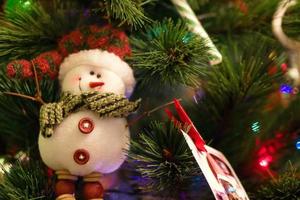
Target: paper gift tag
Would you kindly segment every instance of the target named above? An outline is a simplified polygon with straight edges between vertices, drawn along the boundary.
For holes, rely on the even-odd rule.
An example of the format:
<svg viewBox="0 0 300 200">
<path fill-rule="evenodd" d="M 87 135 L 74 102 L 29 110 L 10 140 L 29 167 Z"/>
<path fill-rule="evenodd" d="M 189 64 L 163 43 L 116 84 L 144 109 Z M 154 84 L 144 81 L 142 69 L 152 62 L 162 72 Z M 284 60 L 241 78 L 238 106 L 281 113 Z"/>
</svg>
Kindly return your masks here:
<svg viewBox="0 0 300 200">
<path fill-rule="evenodd" d="M 246 193 L 241 183 L 229 162 L 221 152 L 209 146 L 205 145 L 206 151 L 198 151 L 194 143 L 189 135 L 181 129 L 181 131 L 191 150 L 195 159 L 198 164 L 208 183 L 213 193 L 216 200 L 250 200 Z"/>
</svg>

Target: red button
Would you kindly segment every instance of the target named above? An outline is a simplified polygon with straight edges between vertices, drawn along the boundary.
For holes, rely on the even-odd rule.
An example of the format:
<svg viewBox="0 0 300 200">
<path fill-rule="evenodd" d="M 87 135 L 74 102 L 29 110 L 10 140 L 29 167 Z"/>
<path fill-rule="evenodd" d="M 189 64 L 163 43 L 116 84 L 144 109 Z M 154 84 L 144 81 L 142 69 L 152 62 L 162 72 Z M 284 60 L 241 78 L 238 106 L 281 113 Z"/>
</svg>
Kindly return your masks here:
<svg viewBox="0 0 300 200">
<path fill-rule="evenodd" d="M 88 134 L 92 132 L 94 128 L 94 124 L 92 120 L 89 118 L 83 118 L 79 121 L 78 126 L 79 130 L 84 134 Z"/>
<path fill-rule="evenodd" d="M 86 164 L 89 160 L 90 157 L 88 151 L 84 149 L 80 149 L 76 150 L 73 156 L 74 161 L 78 164 L 81 165 L 82 165 Z"/>
</svg>

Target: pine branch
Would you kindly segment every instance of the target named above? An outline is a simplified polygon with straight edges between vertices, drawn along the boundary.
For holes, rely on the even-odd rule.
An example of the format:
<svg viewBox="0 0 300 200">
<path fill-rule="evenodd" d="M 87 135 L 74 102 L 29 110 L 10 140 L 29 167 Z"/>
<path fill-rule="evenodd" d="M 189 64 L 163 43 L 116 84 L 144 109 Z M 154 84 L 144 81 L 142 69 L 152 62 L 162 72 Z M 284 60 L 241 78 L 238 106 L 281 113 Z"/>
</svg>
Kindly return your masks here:
<svg viewBox="0 0 300 200">
<path fill-rule="evenodd" d="M 140 183 L 144 181 L 139 181 L 139 183 L 144 190 L 155 192 L 153 193 L 160 192 L 165 195 L 178 195 L 177 192 L 186 190 L 190 185 L 194 176 L 200 175 L 199 169 L 183 136 L 180 132 L 172 123 L 168 124 L 163 123 L 153 122 L 149 127 L 136 138 L 132 139 L 129 155 L 131 164 L 140 173 L 146 184 Z"/>
<path fill-rule="evenodd" d="M 3 179 L 0 184 L 0 200 L 10 200 L 14 199 L 23 200 L 31 200 L 35 199 L 36 200 L 40 199 L 47 200 L 53 200 L 54 198 L 53 194 L 52 187 L 48 185 L 49 183 L 44 168 L 40 162 L 28 161 L 30 162 L 16 163 L 8 172 L 5 169 Z"/>
<path fill-rule="evenodd" d="M 258 34 L 251 33 L 244 37 L 244 38 L 240 44 L 232 40 L 227 45 L 222 48 L 222 53 L 226 59 L 219 68 L 214 68 L 208 73 L 207 78 L 203 84 L 203 88 L 206 94 L 204 101 L 205 106 L 210 105 L 206 109 L 210 109 L 209 113 L 219 120 L 223 117 L 224 109 L 230 107 L 232 111 L 235 107 L 235 106 L 243 104 L 247 105 L 247 102 L 251 100 L 251 103 L 261 99 L 275 90 L 274 83 L 280 84 L 280 81 L 283 81 L 283 75 L 280 68 L 281 63 L 285 60 L 285 56 L 282 55 L 280 49 L 276 47 L 275 42 L 264 37 Z M 269 69 L 277 65 L 277 73 L 273 74 L 268 73 Z M 258 47 L 257 44 L 261 44 Z"/>
<path fill-rule="evenodd" d="M 289 169 L 277 178 L 274 180 L 269 181 L 268 183 L 260 187 L 260 189 L 254 194 L 253 195 L 253 199 L 262 200 L 299 200 L 300 194 L 300 185 L 299 172 L 291 165 Z"/>
<path fill-rule="evenodd" d="M 300 11 L 300 0 L 297 5 L 294 7 L 288 10 L 288 12 L 286 16 L 284 17 L 283 22 L 283 26 L 284 32 L 288 33 L 286 34 L 288 35 L 295 38 L 299 38 L 300 34 L 299 28 L 298 28 L 300 24 L 299 9 Z"/>
<path fill-rule="evenodd" d="M 51 8 L 46 12 L 40 4 L 36 3 L 32 3 L 29 10 L 19 9 L 8 9 L 5 13 L 0 16 L 0 59 L 2 63 L 0 75 L 1 79 L 0 86 L 0 109 L 1 113 L 0 118 L 3 121 L 0 125 L 0 136 L 6 141 L 17 144 L 18 148 L 25 149 L 32 149 L 36 148 L 38 135 L 39 123 L 39 111 L 40 105 L 36 102 L 13 96 L 9 96 L 4 92 L 15 93 L 35 97 L 37 88 L 34 81 L 22 79 L 18 80 L 13 80 L 8 78 L 4 69 L 8 61 L 19 58 L 25 58 L 32 59 L 32 57 L 45 51 L 56 48 L 57 44 L 57 40 L 64 33 L 74 28 L 77 24 L 79 15 L 75 15 L 76 12 L 81 12 L 76 8 L 72 9 L 72 14 L 77 17 L 71 17 L 69 8 L 61 8 L 51 4 Z M 59 93 L 58 82 L 46 78 L 41 81 L 41 88 L 42 98 L 47 102 L 55 101 L 58 97 Z M 37 151 L 33 151 L 35 155 L 39 153 Z"/>
<path fill-rule="evenodd" d="M 47 13 L 39 3 L 32 3 L 29 10 L 20 9 L 8 10 L 0 15 L 0 61 L 6 63 L 9 61 L 20 58 L 30 58 L 48 50 L 56 48 L 58 39 L 66 32 L 73 28 L 75 23 L 77 26 L 78 18 L 68 16 L 64 10 L 52 8 L 53 13 Z"/>
<path fill-rule="evenodd" d="M 300 99 L 299 95 L 287 94 L 280 94 L 283 96 L 280 98 L 286 98 L 282 101 L 287 101 L 288 105 L 280 107 L 280 106 L 277 107 L 269 113 L 267 113 L 262 121 L 264 122 L 264 131 L 262 135 L 262 139 L 271 138 L 269 137 L 274 137 L 274 133 L 279 131 L 286 132 L 285 138 L 289 138 L 290 143 L 287 143 L 285 149 L 280 150 L 282 154 L 284 150 L 290 156 L 285 158 L 296 163 L 298 156 L 296 151 L 293 153 L 291 152 L 295 150 L 293 142 L 295 142 L 293 138 L 300 137 L 300 128 L 299 124 L 300 120 L 298 113 L 300 109 Z"/>
<path fill-rule="evenodd" d="M 269 37 L 273 37 L 273 34 L 271 30 L 271 23 L 273 15 L 276 10 L 278 4 L 280 0 L 263 0 L 265 1 L 257 0 L 228 0 L 224 1 L 218 0 L 220 1 L 210 1 L 202 5 L 198 13 L 199 16 L 207 14 L 211 16 L 202 21 L 206 25 L 206 30 L 210 33 L 224 35 L 224 32 L 229 32 L 233 35 L 239 35 L 246 32 L 251 31 L 260 32 L 265 34 L 269 36 Z M 299 12 L 300 4 L 298 4 L 289 11 L 284 20 L 285 27 L 284 28 L 285 32 L 294 36 L 299 36 L 300 32 L 298 27 L 300 18 L 298 14 Z M 247 13 L 243 12 L 235 2 L 239 1 L 243 1 L 247 7 Z"/>
<path fill-rule="evenodd" d="M 36 86 L 34 80 L 22 80 L 9 79 L 4 72 L 0 72 L 0 93 L 1 91 L 0 100 L 0 113 L 1 111 L 0 119 L 2 123 L 0 123 L 0 134 L 4 141 L 8 141 L 17 145 L 20 149 L 36 148 L 37 141 L 38 137 L 39 121 L 39 111 L 41 104 L 37 102 L 18 97 L 12 96 L 5 94 L 5 92 L 11 92 L 25 95 L 34 97 L 36 93 Z M 42 97 L 46 102 L 51 102 L 56 101 L 59 97 L 59 90 L 58 81 L 48 79 L 44 79 L 40 81 Z M 39 152 L 34 151 L 36 155 Z"/>
<path fill-rule="evenodd" d="M 139 37 L 132 38 L 133 52 L 133 56 L 128 60 L 136 70 L 137 77 L 139 82 L 139 86 L 145 87 L 154 91 L 163 87 L 161 86 L 174 86 L 180 84 L 194 87 L 199 86 L 199 79 L 202 74 L 203 76 L 203 68 L 207 67 L 209 58 L 208 49 L 204 40 L 189 32 L 184 23 L 180 21 L 176 23 L 169 19 L 161 23 L 158 22 L 151 26 L 146 28 L 147 32 L 145 32 Z"/>
<path fill-rule="evenodd" d="M 143 26 L 145 22 L 150 21 L 150 19 L 149 18 L 145 16 L 142 6 L 147 3 L 151 2 L 151 0 L 121 0 L 123 1 L 115 0 L 104 0 L 103 3 L 99 2 L 100 6 L 100 10 L 104 13 L 110 18 L 116 19 L 120 21 L 120 25 L 123 24 L 128 24 L 134 27 L 135 29 Z"/>
<path fill-rule="evenodd" d="M 194 108 L 195 117 L 201 125 L 199 126 L 204 138 L 206 137 L 211 139 L 214 146 L 223 152 L 230 159 L 233 166 L 239 167 L 243 164 L 250 162 L 247 156 L 252 153 L 255 145 L 256 134 L 252 133 L 251 125 L 255 122 L 259 123 L 260 129 L 259 137 L 267 128 L 267 126 L 275 116 L 270 113 L 265 113 L 269 97 L 272 93 L 278 90 L 279 86 L 284 80 L 283 74 L 280 67 L 286 58 L 281 54 L 281 49 L 277 48 L 275 42 L 255 33 L 249 33 L 240 40 L 228 39 L 227 44 L 220 48 L 221 52 L 224 57 L 224 61 L 220 66 L 212 68 L 207 73 L 207 78 L 203 81 L 202 88 L 204 96 Z M 278 71 L 273 74 L 269 73 L 270 68 L 274 68 Z M 231 148 L 228 148 L 228 144 L 232 144 Z M 264 116 L 266 121 L 261 121 Z"/>
</svg>

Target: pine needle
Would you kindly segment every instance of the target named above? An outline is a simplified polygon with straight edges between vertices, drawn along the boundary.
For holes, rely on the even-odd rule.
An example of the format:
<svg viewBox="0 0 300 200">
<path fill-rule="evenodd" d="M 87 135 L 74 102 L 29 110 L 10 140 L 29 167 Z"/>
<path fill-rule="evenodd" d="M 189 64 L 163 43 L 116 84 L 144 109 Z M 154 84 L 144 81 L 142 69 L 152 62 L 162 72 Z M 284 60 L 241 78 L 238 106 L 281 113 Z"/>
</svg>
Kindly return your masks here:
<svg viewBox="0 0 300 200">
<path fill-rule="evenodd" d="M 40 4 L 36 3 L 32 3 L 30 9 L 30 10 L 19 9 L 13 10 L 8 10 L 4 13 L 0 13 L 0 60 L 5 63 L 15 59 L 23 58 L 30 58 L 48 50 L 56 48 L 58 39 L 66 32 L 78 22 L 74 18 L 70 19 L 63 10 L 58 9 L 52 14 L 46 12 Z"/>
<path fill-rule="evenodd" d="M 3 200 L 50 200 L 54 199 L 52 187 L 47 187 L 48 183 L 47 175 L 44 170 L 41 163 L 32 161 L 28 162 L 19 163 L 19 162 L 13 165 L 9 171 L 4 171 L 3 181 L 0 184 L 0 199 Z"/>
<path fill-rule="evenodd" d="M 145 87 L 154 91 L 163 87 L 161 86 L 172 86 L 180 84 L 196 87 L 200 84 L 199 80 L 204 70 L 202 69 L 207 67 L 209 58 L 208 49 L 204 40 L 189 32 L 188 29 L 184 23 L 180 21 L 176 23 L 169 19 L 161 23 L 157 22 L 151 26 L 146 28 L 147 32 L 145 32 L 139 37 L 132 38 L 133 50 L 133 56 L 128 60 L 135 69 L 139 82 L 139 86 Z"/>
<path fill-rule="evenodd" d="M 122 22 L 119 24 L 128 24 L 134 27 L 135 29 L 143 26 L 145 22 L 150 21 L 150 19 L 149 18 L 145 16 L 142 6 L 143 5 L 149 1 L 127 0 L 121 0 L 123 1 L 117 0 L 104 0 L 103 3 L 100 3 L 101 11 L 105 13 L 110 18 L 116 19 Z"/>
<path fill-rule="evenodd" d="M 158 192 L 171 195 L 177 195 L 177 192 L 185 190 L 190 186 L 192 177 L 195 176 L 200 175 L 200 171 L 186 142 L 183 136 L 177 128 L 176 129 L 172 123 L 173 122 L 167 123 L 152 122 L 149 127 L 136 138 L 132 139 L 129 155 L 131 164 L 137 169 L 145 180 L 145 184 L 139 183 L 142 188 L 147 191 Z"/>
<path fill-rule="evenodd" d="M 300 198 L 300 184 L 299 173 L 290 163 L 290 167 L 283 174 L 279 175 L 279 177 L 274 180 L 269 181 L 268 183 L 260 187 L 260 188 L 254 195 L 253 193 L 254 198 L 252 199 L 261 200 L 299 200 Z"/>
</svg>

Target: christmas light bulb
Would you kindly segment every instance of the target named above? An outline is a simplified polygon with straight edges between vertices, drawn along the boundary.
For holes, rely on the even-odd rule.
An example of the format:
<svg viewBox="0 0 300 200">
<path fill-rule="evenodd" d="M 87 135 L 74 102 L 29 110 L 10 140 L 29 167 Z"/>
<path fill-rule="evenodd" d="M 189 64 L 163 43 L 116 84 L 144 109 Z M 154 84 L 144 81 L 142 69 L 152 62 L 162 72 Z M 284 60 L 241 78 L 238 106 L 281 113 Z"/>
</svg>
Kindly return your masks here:
<svg viewBox="0 0 300 200">
<path fill-rule="evenodd" d="M 258 122 L 254 122 L 251 126 L 251 128 L 254 134 L 261 132 L 260 131 L 260 123 Z"/>
<path fill-rule="evenodd" d="M 296 143 L 296 149 L 299 150 L 300 150 L 300 139 L 298 139 L 298 141 Z"/>
<path fill-rule="evenodd" d="M 27 1 L 22 4 L 24 5 L 22 6 L 27 7 L 31 5 L 31 2 L 29 1 Z"/>
<path fill-rule="evenodd" d="M 24 12 L 30 12 L 32 8 L 33 1 L 31 0 L 7 0 L 4 5 L 4 10 L 8 11 L 12 11 L 17 10 Z"/>
<path fill-rule="evenodd" d="M 284 63 L 282 64 L 281 65 L 281 69 L 284 74 L 287 70 L 288 68 L 288 65 L 285 63 Z"/>
<path fill-rule="evenodd" d="M 261 167 L 266 168 L 267 168 L 272 161 L 273 159 L 273 157 L 269 155 L 265 156 L 261 158 L 260 158 L 258 163 Z"/>
<path fill-rule="evenodd" d="M 280 87 L 280 92 L 284 94 L 291 94 L 293 90 L 293 87 L 290 85 L 286 84 L 282 84 Z"/>
<path fill-rule="evenodd" d="M 260 166 L 263 167 L 268 167 L 269 163 L 266 159 L 262 159 L 259 163 Z"/>
</svg>

